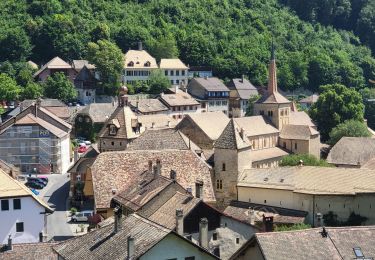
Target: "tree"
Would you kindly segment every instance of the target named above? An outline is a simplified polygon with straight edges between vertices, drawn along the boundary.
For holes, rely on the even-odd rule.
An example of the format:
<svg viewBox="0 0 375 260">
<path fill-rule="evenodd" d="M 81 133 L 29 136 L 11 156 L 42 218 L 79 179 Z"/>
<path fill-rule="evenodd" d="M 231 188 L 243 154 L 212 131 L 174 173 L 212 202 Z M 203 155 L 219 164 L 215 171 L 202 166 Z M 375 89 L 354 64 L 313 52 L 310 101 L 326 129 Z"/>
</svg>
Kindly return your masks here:
<svg viewBox="0 0 375 260">
<path fill-rule="evenodd" d="M 362 122 L 354 120 L 348 120 L 333 128 L 329 135 L 330 137 L 329 142 L 331 145 L 335 145 L 342 137 L 369 137 L 372 135 L 371 134 L 368 130 L 366 125 Z"/>
<path fill-rule="evenodd" d="M 163 92 L 168 89 L 171 85 L 170 81 L 169 80 L 164 74 L 162 70 L 157 69 L 152 71 L 149 78 L 149 85 L 150 87 L 149 92 L 153 94 L 159 94 Z"/>
<path fill-rule="evenodd" d="M 286 225 L 284 225 L 276 226 L 274 231 L 277 232 L 285 231 L 300 230 L 307 229 L 311 228 L 311 225 L 303 223 L 298 223 L 290 226 Z"/>
<path fill-rule="evenodd" d="M 165 37 L 167 36 L 163 36 L 153 41 L 150 45 L 150 53 L 154 56 L 157 61 L 159 61 L 163 58 L 177 58 L 178 54 L 178 50 L 176 41 L 173 36 Z"/>
<path fill-rule="evenodd" d="M 303 161 L 303 165 L 308 166 L 317 166 L 326 167 L 330 167 L 332 166 L 325 161 L 326 160 L 319 159 L 312 155 L 308 154 L 292 154 L 282 158 L 282 160 L 280 164 L 280 166 L 297 166 L 299 165 L 301 161 Z"/>
<path fill-rule="evenodd" d="M 77 97 L 77 92 L 74 86 L 73 85 L 65 75 L 61 72 L 58 72 L 53 74 L 47 78 L 43 85 L 44 85 L 45 96 L 49 98 L 53 98 L 61 100 L 65 102 L 66 102 L 73 99 Z"/>
<path fill-rule="evenodd" d="M 24 60 L 30 55 L 32 47 L 29 38 L 23 29 L 19 28 L 13 28 L 8 30 L 0 32 L 0 60 L 3 61 L 7 60 L 12 61 L 19 61 Z"/>
<path fill-rule="evenodd" d="M 258 94 L 256 95 L 254 95 L 250 96 L 248 103 L 249 103 L 246 113 L 246 116 L 250 116 L 254 115 L 254 105 L 259 98 L 262 97 Z"/>
<path fill-rule="evenodd" d="M 23 90 L 22 93 L 22 98 L 25 99 L 36 99 L 41 97 L 44 95 L 44 91 L 43 87 L 39 84 L 34 82 L 29 82 Z"/>
<path fill-rule="evenodd" d="M 0 100 L 11 101 L 17 100 L 18 99 L 21 92 L 21 88 L 17 85 L 16 81 L 7 75 L 3 73 L 0 73 Z"/>
<path fill-rule="evenodd" d="M 347 120 L 351 120 L 351 119 L 363 122 L 364 112 L 364 107 L 361 96 L 356 90 L 348 88 L 346 86 L 339 84 L 333 84 L 331 85 L 325 85 L 320 87 L 321 93 L 317 102 L 313 105 L 309 111 L 311 117 L 316 122 L 323 141 L 327 141 L 329 138 L 329 134 L 333 128 Z"/>
<path fill-rule="evenodd" d="M 88 45 L 88 56 L 87 58 L 93 65 L 94 63 L 100 75 L 100 83 L 104 92 L 104 93 L 114 96 L 120 85 L 120 80 L 122 71 L 124 66 L 123 59 L 123 55 L 120 49 L 113 43 L 107 40 L 100 40 L 96 43 L 90 42 Z"/>
</svg>

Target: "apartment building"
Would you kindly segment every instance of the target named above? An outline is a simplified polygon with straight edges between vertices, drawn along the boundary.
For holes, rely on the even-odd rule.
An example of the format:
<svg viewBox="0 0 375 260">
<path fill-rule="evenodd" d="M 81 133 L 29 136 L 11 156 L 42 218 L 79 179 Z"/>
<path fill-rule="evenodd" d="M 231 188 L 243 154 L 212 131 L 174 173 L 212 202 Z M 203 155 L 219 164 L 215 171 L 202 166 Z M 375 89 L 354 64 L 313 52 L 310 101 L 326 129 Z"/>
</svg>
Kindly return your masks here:
<svg viewBox="0 0 375 260">
<path fill-rule="evenodd" d="M 160 68 L 170 80 L 172 86 L 173 85 L 179 85 L 186 86 L 188 82 L 188 67 L 179 59 L 161 59 L 160 64 Z"/>
</svg>

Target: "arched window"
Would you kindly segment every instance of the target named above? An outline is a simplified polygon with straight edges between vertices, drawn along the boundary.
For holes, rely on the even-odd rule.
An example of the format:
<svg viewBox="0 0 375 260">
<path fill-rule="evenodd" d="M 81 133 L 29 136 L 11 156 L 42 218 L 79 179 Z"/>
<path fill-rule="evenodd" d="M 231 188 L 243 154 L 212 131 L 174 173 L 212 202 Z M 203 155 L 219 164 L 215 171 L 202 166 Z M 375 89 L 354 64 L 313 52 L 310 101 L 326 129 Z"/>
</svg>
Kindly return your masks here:
<svg viewBox="0 0 375 260">
<path fill-rule="evenodd" d="M 151 65 L 149 61 L 148 61 L 144 63 L 145 68 L 146 67 L 150 67 L 150 65 Z"/>
<path fill-rule="evenodd" d="M 134 62 L 132 61 L 128 63 L 127 66 L 129 67 L 133 67 L 134 66 Z"/>
</svg>

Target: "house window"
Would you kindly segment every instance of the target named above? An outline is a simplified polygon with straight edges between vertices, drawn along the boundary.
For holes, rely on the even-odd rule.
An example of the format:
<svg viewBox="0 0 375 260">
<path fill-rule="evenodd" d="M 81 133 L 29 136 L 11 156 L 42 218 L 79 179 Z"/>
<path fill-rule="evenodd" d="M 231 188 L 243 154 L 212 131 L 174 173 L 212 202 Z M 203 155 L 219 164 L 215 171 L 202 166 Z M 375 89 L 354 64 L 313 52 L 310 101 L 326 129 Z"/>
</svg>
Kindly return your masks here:
<svg viewBox="0 0 375 260">
<path fill-rule="evenodd" d="M 271 117 L 273 116 L 273 111 L 268 111 L 268 116 Z"/>
<path fill-rule="evenodd" d="M 222 171 L 226 171 L 226 164 L 224 162 L 222 165 Z"/>
<path fill-rule="evenodd" d="M 174 76 L 174 71 L 172 69 L 170 72 L 170 76 Z"/>
<path fill-rule="evenodd" d="M 23 222 L 20 222 L 16 223 L 16 232 L 24 232 L 24 223 Z"/>
<path fill-rule="evenodd" d="M 216 181 L 216 186 L 217 190 L 222 190 L 223 188 L 222 181 L 223 180 L 219 179 Z"/>
<path fill-rule="evenodd" d="M 267 202 L 265 199 L 264 201 L 265 205 Z"/>
<path fill-rule="evenodd" d="M 176 76 L 179 76 L 179 72 L 181 71 L 177 70 L 176 71 Z"/>
<path fill-rule="evenodd" d="M 129 67 L 133 67 L 134 66 L 134 62 L 130 61 L 132 62 L 130 62 L 126 65 Z"/>
<path fill-rule="evenodd" d="M 236 244 L 239 244 L 240 240 L 241 239 L 237 237 L 236 240 Z"/>
<path fill-rule="evenodd" d="M 109 135 L 116 135 L 117 133 L 117 129 L 115 125 L 110 125 L 109 130 Z"/>
<path fill-rule="evenodd" d="M 195 256 L 191 256 L 189 257 L 185 257 L 185 260 L 195 260 Z"/>
<path fill-rule="evenodd" d="M 13 199 L 13 208 L 14 210 L 18 210 L 21 209 L 21 199 Z"/>
<path fill-rule="evenodd" d="M 165 76 L 168 76 L 168 70 L 165 70 Z"/>
<path fill-rule="evenodd" d="M 215 231 L 213 234 L 213 240 L 216 241 L 217 239 L 217 233 Z"/>
<path fill-rule="evenodd" d="M 79 116 L 78 119 L 79 122 L 83 122 L 83 117 Z"/>
<path fill-rule="evenodd" d="M 1 200 L 1 210 L 4 211 L 8 211 L 9 209 L 9 200 Z"/>
<path fill-rule="evenodd" d="M 146 67 L 150 67 L 150 62 L 148 61 L 143 65 Z"/>
<path fill-rule="evenodd" d="M 283 142 L 283 148 L 286 148 L 286 142 Z"/>
<path fill-rule="evenodd" d="M 295 144 L 294 147 L 295 145 L 295 150 L 297 150 L 297 143 L 295 143 Z"/>
<path fill-rule="evenodd" d="M 201 198 L 203 194 L 203 183 L 201 182 L 196 182 L 195 187 L 196 196 L 194 197 L 198 198 Z"/>
<path fill-rule="evenodd" d="M 264 111 L 262 110 L 260 110 L 260 115 L 264 115 Z"/>
<path fill-rule="evenodd" d="M 360 247 L 357 247 L 353 248 L 354 253 L 357 259 L 360 258 L 364 258 L 364 255 Z"/>
<path fill-rule="evenodd" d="M 114 146 L 114 142 L 112 140 L 111 145 Z"/>
<path fill-rule="evenodd" d="M 185 72 L 186 71 L 182 70 L 181 75 L 184 76 L 185 76 Z"/>
</svg>

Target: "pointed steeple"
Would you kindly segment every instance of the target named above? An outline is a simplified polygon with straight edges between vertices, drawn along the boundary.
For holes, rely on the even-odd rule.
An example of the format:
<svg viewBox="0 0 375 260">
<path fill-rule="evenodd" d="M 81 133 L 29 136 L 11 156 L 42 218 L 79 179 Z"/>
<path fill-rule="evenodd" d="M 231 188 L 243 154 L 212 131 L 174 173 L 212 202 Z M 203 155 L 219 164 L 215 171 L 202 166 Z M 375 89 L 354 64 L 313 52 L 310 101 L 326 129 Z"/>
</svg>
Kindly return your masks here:
<svg viewBox="0 0 375 260">
<path fill-rule="evenodd" d="M 277 92 L 277 77 L 276 64 L 275 53 L 275 49 L 274 44 L 272 39 L 271 56 L 271 58 L 269 66 L 269 70 L 268 85 L 268 93 L 269 95 L 273 94 Z"/>
</svg>

